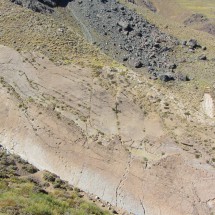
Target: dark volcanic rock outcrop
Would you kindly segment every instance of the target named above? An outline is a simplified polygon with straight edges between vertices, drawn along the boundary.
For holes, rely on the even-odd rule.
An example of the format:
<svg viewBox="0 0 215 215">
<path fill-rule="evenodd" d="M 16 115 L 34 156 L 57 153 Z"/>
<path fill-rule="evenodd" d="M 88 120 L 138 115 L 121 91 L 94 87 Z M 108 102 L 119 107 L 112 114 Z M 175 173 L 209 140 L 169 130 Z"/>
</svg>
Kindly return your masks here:
<svg viewBox="0 0 215 215">
<path fill-rule="evenodd" d="M 53 12 L 53 9 L 52 8 L 60 4 L 62 2 L 59 0 L 11 0 L 11 2 L 13 2 L 19 5 L 21 5 L 28 8 L 33 10 L 37 12 Z"/>
<path fill-rule="evenodd" d="M 172 51 L 173 51 L 174 47 L 178 45 L 178 40 L 161 32 L 158 28 L 151 24 L 143 18 L 116 1 L 117 0 L 102 1 L 98 0 L 86 1 L 79 1 L 75 0 L 70 3 L 70 8 L 77 20 L 85 25 L 85 29 L 87 28 L 93 36 L 94 40 L 103 51 L 120 60 L 135 68 L 146 67 L 148 68 L 149 73 L 156 77 L 162 77 L 166 74 L 172 73 L 172 77 L 171 80 L 175 79 L 173 71 L 177 66 L 175 64 Z M 174 67 L 170 66 L 174 64 Z"/>
<path fill-rule="evenodd" d="M 87 1 L 75 0 L 71 1 L 49 0 L 39 0 L 35 1 L 31 0 L 10 0 L 16 3 L 29 8 L 35 11 L 42 12 L 52 12 L 54 7 L 60 5 L 68 5 L 68 7 L 71 11 L 74 17 L 80 25 L 86 38 L 90 42 L 96 43 L 100 49 L 114 58 L 134 68 L 140 68 L 145 67 L 154 79 L 160 78 L 162 80 L 173 80 L 178 79 L 178 76 L 174 73 L 177 66 L 175 57 L 173 52 L 175 47 L 179 44 L 178 40 L 162 32 L 156 27 L 141 16 L 130 10 L 115 0 L 95 0 Z M 163 79 L 163 77 L 172 77 L 168 78 Z M 186 80 L 183 78 L 179 80 Z"/>
</svg>

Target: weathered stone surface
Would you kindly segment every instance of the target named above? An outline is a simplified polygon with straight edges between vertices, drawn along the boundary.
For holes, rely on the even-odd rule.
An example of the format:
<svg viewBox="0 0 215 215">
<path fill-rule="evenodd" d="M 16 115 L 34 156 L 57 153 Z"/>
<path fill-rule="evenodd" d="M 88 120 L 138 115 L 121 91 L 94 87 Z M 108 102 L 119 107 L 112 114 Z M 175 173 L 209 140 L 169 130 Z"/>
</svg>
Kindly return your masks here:
<svg viewBox="0 0 215 215">
<path fill-rule="evenodd" d="M 199 118 L 203 117 L 200 112 L 197 119 L 191 115 L 193 124 L 180 115 L 191 110 L 188 103 L 184 108 L 179 96 L 176 101 L 169 91 L 165 91 L 161 88 L 149 87 L 151 80 L 138 76 L 137 72 L 129 71 L 120 71 L 110 68 L 103 68 L 97 76 L 91 70 L 74 65 L 64 66 L 56 66 L 45 57 L 37 54 L 19 53 L 8 48 L 0 46 L 0 68 L 1 72 L 0 91 L 0 98 L 2 102 L 0 109 L 0 141 L 2 145 L 11 151 L 20 155 L 40 169 L 46 169 L 57 174 L 82 190 L 92 193 L 118 207 L 126 210 L 136 215 L 150 214 L 157 215 L 190 215 L 194 211 L 202 215 L 207 215 L 215 211 L 215 206 L 213 202 L 215 195 L 215 171 L 210 157 L 196 159 L 194 155 L 197 151 L 205 156 L 211 145 L 198 144 L 205 141 L 207 136 L 214 139 L 214 120 L 210 130 L 203 122 L 199 128 L 195 125 L 200 124 Z M 166 110 L 171 112 L 169 119 Z M 207 100 L 204 105 L 209 108 Z M 205 136 L 201 137 L 203 129 Z M 197 113 L 196 106 L 193 112 Z M 185 147 L 190 147 L 191 152 Z M 166 116 L 161 118 L 162 113 Z"/>
</svg>

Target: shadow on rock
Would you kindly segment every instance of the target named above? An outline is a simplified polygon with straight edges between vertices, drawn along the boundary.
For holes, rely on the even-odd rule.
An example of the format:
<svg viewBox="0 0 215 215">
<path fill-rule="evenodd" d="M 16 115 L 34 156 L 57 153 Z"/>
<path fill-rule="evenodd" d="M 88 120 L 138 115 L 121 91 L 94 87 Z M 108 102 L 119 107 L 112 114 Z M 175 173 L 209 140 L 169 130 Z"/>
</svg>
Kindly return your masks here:
<svg viewBox="0 0 215 215">
<path fill-rule="evenodd" d="M 63 1 L 59 1 L 59 6 L 63 7 L 67 7 L 65 6 L 69 5 L 67 4 L 73 0 L 61 0 Z"/>
</svg>

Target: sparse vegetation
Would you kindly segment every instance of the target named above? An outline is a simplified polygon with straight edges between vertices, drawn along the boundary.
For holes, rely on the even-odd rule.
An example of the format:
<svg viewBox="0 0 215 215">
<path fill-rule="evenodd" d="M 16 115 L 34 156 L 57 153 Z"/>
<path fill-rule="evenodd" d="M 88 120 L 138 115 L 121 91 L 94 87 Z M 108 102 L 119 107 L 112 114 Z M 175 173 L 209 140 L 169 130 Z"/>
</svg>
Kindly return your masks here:
<svg viewBox="0 0 215 215">
<path fill-rule="evenodd" d="M 91 203 L 88 203 L 80 199 L 76 193 L 70 194 L 69 196 L 63 195 L 63 192 L 60 192 L 62 196 L 60 197 L 54 193 L 47 194 L 43 193 L 43 189 L 38 189 L 38 186 L 33 183 L 26 180 L 15 178 L 9 179 L 0 179 L 0 188 L 1 192 L 0 197 L 0 213 L 7 214 L 12 214 L 16 213 L 21 214 L 44 215 L 48 215 L 71 214 L 78 215 L 83 214 L 87 214 L 106 215 L 110 213 L 104 212 L 95 205 Z"/>
<path fill-rule="evenodd" d="M 71 189 L 69 185 L 54 174 L 48 172 L 44 173 L 43 177 L 45 181 L 43 182 L 36 181 L 31 179 L 31 177 L 19 177 L 20 171 L 22 169 L 22 174 L 26 175 L 38 172 L 38 169 L 24 161 L 20 157 L 6 153 L 1 147 L 0 149 L 0 214 L 6 214 L 11 215 L 15 214 L 30 215 L 57 215 L 61 214 L 76 215 L 82 215 L 86 214 L 93 215 L 106 215 L 110 214 L 110 213 L 101 209 L 93 203 L 88 202 L 85 200 L 83 200 L 79 194 L 80 190 L 75 189 Z M 48 192 L 45 190 L 48 185 L 48 187 L 52 186 L 53 188 Z"/>
</svg>

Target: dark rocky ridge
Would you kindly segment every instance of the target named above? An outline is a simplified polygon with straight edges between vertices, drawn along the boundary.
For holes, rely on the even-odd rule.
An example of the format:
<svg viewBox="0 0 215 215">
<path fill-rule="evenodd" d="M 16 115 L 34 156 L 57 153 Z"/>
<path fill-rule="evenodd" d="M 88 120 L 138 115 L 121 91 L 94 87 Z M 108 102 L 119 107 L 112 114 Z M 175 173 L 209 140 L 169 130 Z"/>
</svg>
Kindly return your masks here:
<svg viewBox="0 0 215 215">
<path fill-rule="evenodd" d="M 173 51 L 175 47 L 179 45 L 179 41 L 172 37 L 161 32 L 158 28 L 151 24 L 142 17 L 136 14 L 135 12 L 128 9 L 121 4 L 114 0 L 103 1 L 99 0 L 85 1 L 75 0 L 70 3 L 71 10 L 75 13 L 76 19 L 84 23 L 94 36 L 95 41 L 102 50 L 115 58 L 129 65 L 129 66 L 137 68 L 146 67 L 154 79 L 159 78 L 162 80 L 166 81 L 178 79 L 174 72 L 177 67 Z M 180 76 L 180 80 L 187 80 L 187 78 Z"/>
<path fill-rule="evenodd" d="M 13 2 L 17 4 L 28 8 L 31 9 L 36 12 L 53 12 L 53 7 L 55 7 L 61 4 L 63 2 L 60 0 L 11 0 L 11 2 Z"/>
</svg>

